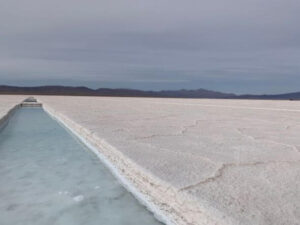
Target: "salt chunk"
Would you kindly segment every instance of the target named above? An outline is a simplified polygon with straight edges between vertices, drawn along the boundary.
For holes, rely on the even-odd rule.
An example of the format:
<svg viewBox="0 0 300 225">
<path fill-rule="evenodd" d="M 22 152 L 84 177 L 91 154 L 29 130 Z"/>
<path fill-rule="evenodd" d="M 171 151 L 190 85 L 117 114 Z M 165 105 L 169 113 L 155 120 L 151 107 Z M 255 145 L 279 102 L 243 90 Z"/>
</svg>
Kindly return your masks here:
<svg viewBox="0 0 300 225">
<path fill-rule="evenodd" d="M 74 197 L 73 196 L 73 200 L 77 202 L 79 202 L 83 200 L 84 198 L 84 196 L 83 195 L 79 195 Z"/>
</svg>

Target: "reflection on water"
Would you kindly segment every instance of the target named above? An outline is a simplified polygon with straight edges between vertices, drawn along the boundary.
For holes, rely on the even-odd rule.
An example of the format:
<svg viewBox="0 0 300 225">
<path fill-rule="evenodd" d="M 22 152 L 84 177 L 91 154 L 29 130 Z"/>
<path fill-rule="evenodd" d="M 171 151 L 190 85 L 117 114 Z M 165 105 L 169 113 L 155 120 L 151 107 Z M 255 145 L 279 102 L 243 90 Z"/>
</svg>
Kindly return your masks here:
<svg viewBox="0 0 300 225">
<path fill-rule="evenodd" d="M 78 225 L 141 225 L 160 224 L 148 211 L 135 200 L 131 194 L 127 192 L 93 154 L 56 122 L 49 117 L 41 108 L 21 108 L 15 114 L 0 134 L 0 225 L 7 225 Z"/>
</svg>

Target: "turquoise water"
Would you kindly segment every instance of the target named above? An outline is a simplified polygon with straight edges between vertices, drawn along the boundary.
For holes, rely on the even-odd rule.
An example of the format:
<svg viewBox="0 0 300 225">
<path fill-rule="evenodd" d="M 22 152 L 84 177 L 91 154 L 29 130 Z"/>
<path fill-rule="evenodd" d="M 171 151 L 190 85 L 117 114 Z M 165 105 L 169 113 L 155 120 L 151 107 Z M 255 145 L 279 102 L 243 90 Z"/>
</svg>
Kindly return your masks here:
<svg viewBox="0 0 300 225">
<path fill-rule="evenodd" d="M 160 224 L 146 208 L 139 204 L 131 194 L 127 192 L 101 163 L 97 157 L 55 121 L 46 114 L 42 108 L 19 108 L 11 118 L 8 123 L 0 132 L 0 225 L 102 225 L 156 225 Z"/>
</svg>

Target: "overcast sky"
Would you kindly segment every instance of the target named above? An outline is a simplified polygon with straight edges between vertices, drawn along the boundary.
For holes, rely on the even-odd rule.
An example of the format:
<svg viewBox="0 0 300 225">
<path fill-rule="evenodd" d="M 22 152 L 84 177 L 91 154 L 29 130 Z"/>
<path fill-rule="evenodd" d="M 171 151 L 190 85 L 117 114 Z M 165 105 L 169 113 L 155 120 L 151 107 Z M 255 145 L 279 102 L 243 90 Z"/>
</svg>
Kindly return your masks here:
<svg viewBox="0 0 300 225">
<path fill-rule="evenodd" d="M 203 88 L 236 93 L 275 93 L 300 91 L 300 0 L 149 0 L 0 0 L 0 83 L 14 85 L 85 85 L 93 88 L 104 87 L 113 87 L 134 88 L 152 90 L 184 88 L 188 89 Z"/>
</svg>

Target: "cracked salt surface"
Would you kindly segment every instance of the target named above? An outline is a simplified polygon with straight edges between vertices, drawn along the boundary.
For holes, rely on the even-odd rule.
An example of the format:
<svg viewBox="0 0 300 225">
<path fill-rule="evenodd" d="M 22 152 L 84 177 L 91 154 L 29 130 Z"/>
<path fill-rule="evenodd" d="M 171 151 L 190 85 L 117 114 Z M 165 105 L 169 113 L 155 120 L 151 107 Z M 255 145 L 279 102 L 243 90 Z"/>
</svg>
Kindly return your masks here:
<svg viewBox="0 0 300 225">
<path fill-rule="evenodd" d="M 7 225 L 29 224 L 48 225 L 72 225 L 81 224 L 90 225 L 103 224 L 108 225 L 133 224 L 160 224 L 146 208 L 140 205 L 134 197 L 121 186 L 104 165 L 100 163 L 98 158 L 45 113 L 41 108 L 19 108 L 10 119 L 8 125 L 0 132 L 0 224 Z M 4 106 L 0 102 L 0 108 Z"/>
<path fill-rule="evenodd" d="M 150 196 L 154 202 L 177 220 L 178 224 L 238 224 L 249 225 L 256 224 L 269 225 L 300 224 L 300 154 L 299 150 L 300 142 L 299 136 L 300 130 L 300 102 L 292 101 L 207 100 L 132 98 L 84 97 L 58 97 L 42 96 L 38 97 L 53 114 L 63 120 L 100 146 L 99 150 L 104 154 L 145 194 Z"/>
</svg>

